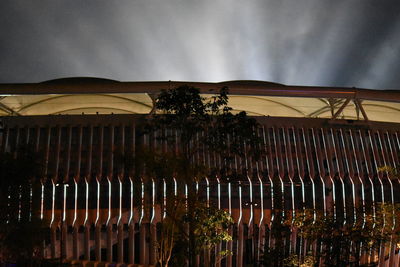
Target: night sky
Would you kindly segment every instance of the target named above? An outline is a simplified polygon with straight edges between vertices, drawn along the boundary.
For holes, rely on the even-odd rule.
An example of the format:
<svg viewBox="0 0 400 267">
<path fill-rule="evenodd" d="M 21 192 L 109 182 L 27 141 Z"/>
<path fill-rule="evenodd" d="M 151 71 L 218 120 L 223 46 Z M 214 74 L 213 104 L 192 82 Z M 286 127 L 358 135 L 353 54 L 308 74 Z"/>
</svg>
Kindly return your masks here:
<svg viewBox="0 0 400 267">
<path fill-rule="evenodd" d="M 0 0 L 0 83 L 37 82 L 63 77 L 80 76 L 100 77 L 124 81 L 167 80 L 205 81 L 246 80 L 262 80 L 293 85 L 338 86 L 385 89 L 400 89 L 400 1 L 370 0 L 250 0 L 246 1 L 220 0 L 113 0 L 42 0 L 38 1 Z"/>
</svg>

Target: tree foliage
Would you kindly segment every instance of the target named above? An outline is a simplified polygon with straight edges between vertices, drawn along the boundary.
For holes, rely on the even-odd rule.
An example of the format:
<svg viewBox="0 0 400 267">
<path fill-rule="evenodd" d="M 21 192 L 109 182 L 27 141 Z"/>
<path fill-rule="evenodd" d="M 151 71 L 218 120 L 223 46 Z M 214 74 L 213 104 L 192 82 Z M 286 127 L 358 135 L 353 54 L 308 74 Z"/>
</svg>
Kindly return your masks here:
<svg viewBox="0 0 400 267">
<path fill-rule="evenodd" d="M 40 179 L 42 176 L 42 167 L 40 163 L 40 156 L 27 146 L 19 148 L 15 153 L 2 153 L 0 156 L 0 206 L 1 210 L 0 227 L 0 256 L 2 261 L 16 262 L 26 264 L 31 263 L 34 258 L 39 259 L 41 256 L 41 246 L 44 240 L 45 232 L 43 228 L 43 222 L 37 217 L 40 210 L 39 202 L 40 200 L 36 194 L 40 189 Z"/>
<path fill-rule="evenodd" d="M 210 250 L 223 241 L 229 241 L 232 237 L 227 233 L 233 218 L 227 213 L 210 206 L 206 206 L 195 188 L 195 182 L 204 177 L 216 175 L 225 175 L 229 170 L 229 165 L 236 157 L 245 155 L 256 158 L 262 153 L 258 149 L 259 139 L 255 134 L 258 125 L 254 118 L 249 118 L 245 112 L 234 113 L 228 105 L 228 88 L 222 87 L 219 93 L 208 97 L 201 95 L 199 89 L 185 85 L 176 88 L 162 91 L 158 96 L 155 103 L 155 112 L 147 123 L 143 130 L 145 134 L 153 135 L 159 141 L 164 143 L 168 147 L 167 151 L 157 151 L 157 149 L 142 149 L 144 162 L 142 171 L 149 177 L 157 177 L 159 181 L 163 179 L 170 185 L 173 178 L 187 185 L 187 196 L 181 193 L 175 194 L 170 189 L 168 192 L 167 215 L 161 224 L 161 237 L 158 243 L 160 265 L 167 266 L 175 247 L 182 247 L 181 253 L 188 257 L 190 266 L 194 266 L 195 256 L 201 251 Z M 213 169 L 206 163 L 205 154 L 212 154 L 219 158 L 218 167 Z M 219 256 L 228 255 L 228 251 L 222 251 Z M 175 260 L 180 257 L 176 254 Z"/>
<path fill-rule="evenodd" d="M 361 259 L 360 256 L 364 253 L 378 253 L 380 246 L 387 244 L 389 242 L 399 242 L 400 230 L 395 222 L 399 220 L 400 206 L 386 203 L 381 203 L 376 206 L 375 214 L 369 213 L 364 213 L 360 210 L 357 212 L 359 218 L 353 223 L 345 223 L 331 215 L 324 216 L 317 210 L 317 220 L 314 219 L 314 211 L 307 209 L 300 215 L 295 218 L 294 224 L 297 228 L 301 237 L 311 243 L 316 242 L 321 246 L 321 250 L 317 252 L 317 257 L 322 259 L 325 266 L 348 266 L 352 264 L 359 264 Z"/>
<path fill-rule="evenodd" d="M 178 157 L 180 157 L 184 160 L 189 160 L 193 158 L 195 153 L 202 152 L 217 153 L 223 159 L 222 164 L 230 163 L 234 156 L 241 156 L 245 153 L 254 157 L 258 157 L 261 151 L 257 149 L 260 140 L 255 134 L 255 130 L 258 126 L 256 120 L 247 116 L 246 112 L 242 111 L 234 114 L 232 108 L 228 106 L 228 87 L 221 88 L 220 93 L 207 98 L 199 94 L 199 89 L 189 86 L 182 86 L 177 88 L 168 90 L 163 90 L 157 98 L 155 106 L 156 110 L 156 114 L 154 114 L 148 127 L 151 131 L 169 129 L 169 133 L 164 132 L 163 138 L 169 141 L 170 144 L 177 147 L 176 152 Z M 197 164 L 193 161 L 189 166 Z M 178 139 L 176 139 L 176 134 L 178 134 Z"/>
<path fill-rule="evenodd" d="M 233 224 L 233 219 L 228 212 L 212 207 L 208 207 L 202 203 L 195 208 L 193 221 L 195 226 L 194 232 L 196 240 L 196 253 L 199 254 L 204 250 L 210 250 L 215 248 L 215 246 L 219 244 L 223 241 L 227 242 L 232 240 L 232 238 L 226 230 Z M 221 251 L 220 254 L 223 255 L 227 253 L 227 251 Z"/>
</svg>

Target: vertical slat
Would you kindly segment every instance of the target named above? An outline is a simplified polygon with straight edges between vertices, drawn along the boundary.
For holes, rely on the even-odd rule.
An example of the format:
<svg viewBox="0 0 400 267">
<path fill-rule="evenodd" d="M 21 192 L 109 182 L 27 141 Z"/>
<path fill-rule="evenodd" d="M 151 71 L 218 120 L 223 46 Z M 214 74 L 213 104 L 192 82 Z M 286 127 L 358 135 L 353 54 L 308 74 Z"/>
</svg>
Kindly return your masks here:
<svg viewBox="0 0 400 267">
<path fill-rule="evenodd" d="M 74 185 L 74 215 L 72 223 L 73 231 L 73 258 L 77 260 L 78 260 L 80 256 L 79 227 L 76 223 L 77 218 L 78 206 L 78 183 L 80 175 L 81 160 L 82 146 L 82 126 L 79 126 L 78 131 L 78 141 L 77 162 L 77 167 L 75 177 L 73 177 Z"/>
<path fill-rule="evenodd" d="M 301 206 L 304 211 L 305 207 L 306 201 L 305 196 L 305 192 L 304 179 L 305 173 L 304 166 L 301 161 L 299 160 L 303 158 L 300 147 L 302 146 L 299 135 L 299 130 L 293 128 L 293 136 L 295 152 L 295 157 L 296 159 L 295 164 L 298 172 L 298 176 L 301 184 Z"/>
<path fill-rule="evenodd" d="M 144 176 L 143 178 L 144 173 L 142 173 L 141 175 L 140 173 L 141 187 L 141 209 L 140 207 L 141 212 L 139 220 L 140 243 L 140 264 L 144 265 L 148 265 L 149 263 L 148 258 L 149 254 L 148 245 L 147 239 L 149 234 L 149 229 L 148 224 L 146 224 L 144 216 L 145 216 L 145 206 L 146 200 L 148 196 L 145 192 L 145 185 Z M 147 147 L 148 144 L 147 135 L 143 135 L 143 147 Z"/>
<path fill-rule="evenodd" d="M 245 201 L 245 208 L 243 212 L 244 216 L 244 219 L 242 227 L 242 231 L 246 233 L 243 238 L 246 240 L 250 240 L 253 242 L 248 242 L 249 245 L 244 246 L 242 243 L 243 248 L 242 254 L 246 254 L 246 262 L 243 264 L 248 264 L 248 261 L 252 262 L 255 257 L 255 253 L 254 248 L 255 250 L 254 225 L 255 220 L 254 207 L 255 203 L 254 202 L 254 197 L 253 195 L 254 191 L 254 187 L 252 174 L 253 168 L 253 163 L 251 155 L 249 155 L 249 145 L 245 141 L 243 144 L 244 152 L 244 156 L 241 161 L 245 163 L 241 165 L 244 167 L 244 175 L 246 176 L 245 181 L 247 180 L 248 183 L 247 186 L 248 191 L 244 190 L 243 192 L 248 201 Z M 244 231 L 245 225 L 247 223 L 247 231 Z M 243 262 L 243 256 L 241 261 Z"/>
<path fill-rule="evenodd" d="M 112 185 L 111 181 L 113 178 L 113 162 L 114 136 L 114 125 L 110 125 L 109 128 L 109 134 L 110 138 L 109 142 L 109 153 L 108 158 L 109 158 L 107 179 L 108 185 L 108 210 L 106 223 L 107 233 L 106 241 L 107 247 L 106 246 L 107 254 L 106 252 L 108 262 L 111 262 L 113 257 L 113 234 L 112 223 L 110 223 L 111 218 L 112 214 Z"/>
<path fill-rule="evenodd" d="M 285 217 L 285 202 L 284 198 L 285 192 L 284 184 L 283 182 L 284 170 L 282 167 L 282 160 L 280 156 L 280 147 L 278 147 L 278 143 L 277 142 L 275 128 L 272 128 L 272 135 L 273 145 L 275 149 L 275 157 L 277 172 L 277 176 L 279 180 L 281 188 L 281 200 L 280 198 L 281 212 L 280 219 L 281 219 L 280 223 L 282 223 Z"/>
<path fill-rule="evenodd" d="M 101 232 L 100 211 L 100 203 L 101 195 L 100 197 L 101 187 L 102 172 L 103 156 L 103 150 L 104 132 L 104 128 L 102 125 L 98 127 L 99 133 L 99 138 L 98 142 L 99 148 L 98 154 L 99 152 L 99 164 L 97 172 L 96 180 L 97 190 L 97 202 L 96 209 L 95 230 L 95 257 L 96 261 L 101 261 L 101 250 L 102 244 Z"/>
<path fill-rule="evenodd" d="M 265 238 L 265 226 L 264 205 L 264 186 L 261 174 L 261 170 L 263 170 L 262 160 L 258 160 L 256 164 L 256 173 L 259 184 L 259 188 L 260 200 L 259 198 L 260 208 L 259 206 L 260 214 L 258 224 L 257 223 L 258 228 L 257 245 L 255 249 L 256 261 L 257 264 L 260 260 L 264 250 Z"/>
<path fill-rule="evenodd" d="M 122 219 L 122 211 L 123 205 L 122 207 L 123 191 L 123 186 L 122 182 L 124 178 L 124 165 L 122 165 L 122 167 L 117 170 L 118 174 L 119 192 L 119 207 L 117 223 L 117 241 L 118 251 L 117 260 L 119 263 L 123 263 L 124 259 L 124 229 Z M 125 156 L 125 125 L 120 125 L 120 145 L 121 155 Z"/>
<path fill-rule="evenodd" d="M 385 143 L 384 142 L 384 141 L 388 141 L 388 136 L 387 138 L 388 132 L 384 133 L 380 131 L 378 133 L 378 139 L 381 149 L 382 150 L 380 150 L 383 162 L 383 166 L 389 166 L 389 165 L 391 161 L 389 157 L 389 153 L 388 148 L 389 150 L 389 145 Z M 392 205 L 394 205 L 394 197 L 393 184 L 391 180 L 391 173 L 389 173 L 386 169 L 385 172 L 385 176 L 382 178 L 386 178 L 390 191 L 390 197 L 389 199 Z"/>
<path fill-rule="evenodd" d="M 134 193 L 133 175 L 133 171 L 132 170 L 130 174 L 129 172 L 130 192 L 130 204 L 129 219 L 128 224 L 129 228 L 128 247 L 128 253 L 129 263 L 134 264 L 135 256 L 135 231 L 134 210 L 134 197 L 133 193 Z M 135 156 L 135 147 L 136 137 L 135 130 L 135 126 L 134 124 L 129 128 L 131 129 L 132 137 L 132 145 L 131 150 L 132 156 Z"/>
<path fill-rule="evenodd" d="M 311 142 L 309 136 L 305 132 L 304 128 L 301 129 L 302 133 L 303 143 L 306 161 L 306 164 L 308 173 L 312 188 L 311 189 L 312 200 L 313 218 L 313 222 L 315 222 L 316 218 L 316 211 L 315 213 L 316 207 L 316 198 L 315 185 L 314 180 L 315 174 L 312 157 L 311 156 L 311 151 L 310 146 L 311 148 Z"/>
<path fill-rule="evenodd" d="M 359 130 L 357 135 L 355 131 L 351 131 L 351 141 L 354 153 L 354 156 L 356 160 L 356 170 L 359 181 L 361 188 L 361 193 L 362 227 L 363 231 L 365 229 L 366 219 L 366 192 L 365 179 L 367 175 L 366 171 L 362 167 L 363 159 L 361 155 L 362 147 L 362 142 Z M 367 256 L 366 251 L 361 250 L 364 245 L 361 241 L 359 255 L 360 259 L 360 264 L 365 264 Z"/>
<path fill-rule="evenodd" d="M 322 200 L 324 216 L 328 215 L 327 214 L 327 205 L 326 198 L 325 185 L 325 181 L 326 173 L 324 168 L 323 163 L 321 152 L 321 150 L 326 150 L 326 148 L 320 146 L 321 143 L 318 136 L 318 135 L 314 132 L 318 130 L 311 129 L 312 138 L 312 142 L 316 157 L 316 165 L 318 173 L 317 175 L 321 183 L 322 194 L 318 194 L 322 196 Z"/>
<path fill-rule="evenodd" d="M 71 159 L 71 151 L 72 133 L 72 127 L 70 126 L 66 129 L 68 129 L 68 135 L 67 133 L 68 138 L 67 143 L 67 147 L 66 164 L 65 171 L 64 182 L 69 182 Z"/>
<path fill-rule="evenodd" d="M 236 266 L 239 267 L 243 266 L 243 248 L 244 236 L 243 229 L 244 227 L 242 219 L 243 208 L 242 207 L 242 186 L 240 180 L 238 185 L 239 205 L 239 217 L 237 223 L 237 229 L 238 233 L 237 240 L 237 245 L 236 262 Z"/>
<path fill-rule="evenodd" d="M 65 234 L 63 239 L 65 239 L 65 252 L 64 256 L 65 258 L 69 258 L 69 251 L 70 253 L 69 245 L 70 245 L 68 233 L 68 223 L 69 223 L 67 219 L 67 207 L 66 202 L 67 204 L 68 191 L 70 191 L 66 188 L 69 187 L 70 172 L 71 152 L 72 131 L 72 127 L 71 126 L 67 127 L 67 136 L 63 138 L 67 138 L 67 153 L 65 161 L 66 159 L 65 168 L 65 172 L 63 180 L 64 198 L 64 212 L 65 216 L 64 220 L 65 228 Z M 74 182 L 74 190 L 76 190 L 76 187 Z M 72 247 L 74 243 L 73 241 L 72 245 Z M 73 247 L 72 251 L 75 249 Z M 75 215 L 75 211 L 74 209 L 74 213 Z"/>
<path fill-rule="evenodd" d="M 346 202 L 345 185 L 343 180 L 344 174 L 344 172 L 340 154 L 338 154 L 339 148 L 337 144 L 336 132 L 332 129 L 331 130 L 331 139 L 334 151 L 335 158 L 336 160 L 336 167 L 338 172 L 337 174 L 340 182 L 341 188 L 341 194 L 342 192 L 341 198 L 343 214 L 343 224 L 344 226 L 347 222 L 347 217 Z"/>
<path fill-rule="evenodd" d="M 156 177 L 150 177 L 150 182 L 149 180 L 150 185 L 149 200 L 151 209 L 150 212 L 151 213 L 149 221 L 149 238 L 148 236 L 149 242 L 149 264 L 154 265 L 156 264 L 157 243 L 156 220 L 156 205 L 155 201 L 156 193 L 156 184 L 154 178 Z M 158 144 L 157 137 L 158 131 L 155 131 L 148 139 L 152 138 L 151 142 L 149 139 L 149 142 L 151 146 L 150 149 L 153 151 L 159 151 L 158 148 Z"/>
<path fill-rule="evenodd" d="M 382 172 L 379 172 L 378 169 L 379 164 L 378 160 L 378 151 L 376 141 L 373 137 L 374 132 L 369 131 L 369 137 L 370 145 L 372 149 L 372 165 L 375 171 L 377 176 L 376 176 L 380 186 L 381 191 L 380 189 L 381 199 L 382 203 L 385 203 L 384 186 L 383 188 L 382 177 Z M 384 264 L 384 253 L 385 249 L 383 244 L 381 244 L 379 249 L 378 256 L 379 262 L 377 263 L 381 265 Z M 384 213 L 383 216 L 383 226 L 381 227 L 385 227 L 386 223 L 386 219 Z M 374 258 L 374 254 L 372 254 L 372 258 Z"/>
<path fill-rule="evenodd" d="M 330 183 L 329 189 L 331 189 L 331 192 L 329 194 L 329 198 L 328 203 L 331 202 L 331 214 L 333 214 L 333 217 L 336 222 L 337 215 L 336 204 L 336 197 L 337 193 L 336 190 L 336 186 L 334 180 L 335 173 L 334 172 L 334 166 L 332 156 L 333 151 L 329 137 L 327 136 L 328 132 L 324 129 L 321 129 L 321 136 L 324 148 L 324 156 L 325 156 L 327 172 L 326 175 L 329 179 L 328 184 Z"/>
<path fill-rule="evenodd" d="M 383 133 L 382 131 L 378 131 L 378 139 L 380 147 L 381 157 L 382 155 L 383 166 L 387 166 L 390 162 L 389 155 L 389 150 L 388 152 L 389 145 L 384 142 L 389 140 L 386 136 L 389 133 Z M 394 231 L 396 222 L 396 218 L 394 206 L 394 197 L 393 184 L 391 180 L 391 174 L 386 170 L 385 169 L 383 179 L 386 178 L 390 193 L 389 200 L 388 202 L 390 202 L 392 207 L 393 207 L 392 216 L 392 221 L 388 221 L 389 225 L 390 227 L 391 225 L 391 230 Z M 386 258 L 386 251 L 389 256 L 389 260 L 387 262 L 391 263 L 392 266 L 393 264 L 393 259 L 395 251 L 395 240 L 393 240 L 393 236 L 391 236 L 390 242 L 385 242 L 387 243 L 383 244 L 384 248 L 384 255 Z"/>
<path fill-rule="evenodd" d="M 4 139 L 4 144 L 2 149 L 3 153 L 4 153 L 8 152 L 9 140 L 10 132 L 10 128 L 7 126 L 6 125 L 4 132 L 5 133 L 4 136 L 5 136 Z"/>
<path fill-rule="evenodd" d="M 18 127 L 15 127 L 16 131 L 15 148 L 14 146 L 14 158 L 17 158 L 19 150 L 20 136 L 20 131 L 21 131 L 20 127 L 16 126 Z"/>
<path fill-rule="evenodd" d="M 83 225 L 84 225 L 84 259 L 86 260 L 90 260 L 90 224 L 88 223 L 89 211 L 89 181 L 91 180 L 92 162 L 92 157 L 93 135 L 93 127 L 94 126 L 90 125 L 86 128 L 88 128 L 88 144 L 87 151 L 88 149 L 87 158 L 87 167 L 85 175 L 85 217 Z"/>
<path fill-rule="evenodd" d="M 290 144 L 290 140 L 287 127 L 282 128 L 283 144 L 285 149 L 284 158 L 284 164 L 287 171 L 287 178 L 289 179 L 290 187 L 291 209 L 291 221 L 290 234 L 289 249 L 288 254 L 295 254 L 296 247 L 297 245 L 297 241 L 296 232 L 294 228 L 294 220 L 296 215 L 296 211 L 295 200 L 296 202 L 295 194 L 293 178 L 294 178 L 294 174 L 292 152 Z"/>
<path fill-rule="evenodd" d="M 344 165 L 346 172 L 348 176 L 347 178 L 351 185 L 351 192 L 350 196 L 351 196 L 352 213 L 352 217 L 353 227 L 355 224 L 357 219 L 356 208 L 356 197 L 355 186 L 353 178 L 354 173 L 352 167 L 350 163 L 350 153 L 348 149 L 342 128 L 339 131 L 339 136 L 341 143 L 342 150 L 344 157 Z"/>
<path fill-rule="evenodd" d="M 373 175 L 373 170 L 372 163 L 369 156 L 368 149 L 368 145 L 367 136 L 366 136 L 364 131 L 359 130 L 358 132 L 360 137 L 361 142 L 360 142 L 363 153 L 363 157 L 365 164 L 368 180 L 370 186 L 371 194 L 371 205 L 366 204 L 366 207 L 371 206 L 373 222 L 375 223 L 376 210 L 375 205 L 375 189 L 373 181 L 374 176 Z M 372 250 L 370 250 L 366 252 L 366 263 L 370 263 L 373 258 L 374 255 Z"/>
<path fill-rule="evenodd" d="M 291 199 L 292 219 L 292 223 L 295 216 L 296 210 L 295 204 L 296 200 L 294 190 L 294 180 L 293 182 L 294 175 L 294 171 L 293 158 L 290 139 L 288 130 L 286 127 L 282 129 L 283 131 L 283 140 L 285 148 L 285 155 L 284 153 L 285 159 L 285 163 L 286 165 L 288 178 L 290 183 Z"/>
</svg>

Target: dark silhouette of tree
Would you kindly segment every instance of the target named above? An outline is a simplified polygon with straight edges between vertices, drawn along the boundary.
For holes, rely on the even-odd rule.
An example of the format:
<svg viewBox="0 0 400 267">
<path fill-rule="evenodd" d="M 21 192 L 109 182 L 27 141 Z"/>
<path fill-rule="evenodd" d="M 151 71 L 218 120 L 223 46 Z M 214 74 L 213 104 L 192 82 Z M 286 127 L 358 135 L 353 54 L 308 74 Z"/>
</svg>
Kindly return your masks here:
<svg viewBox="0 0 400 267">
<path fill-rule="evenodd" d="M 227 230 L 232 220 L 228 214 L 206 206 L 196 190 L 195 183 L 204 177 L 233 175 L 230 166 L 234 159 L 245 155 L 257 158 L 262 152 L 258 150 L 260 141 L 255 133 L 259 126 L 255 119 L 248 117 L 245 112 L 234 113 L 228 105 L 228 88 L 222 88 L 219 93 L 206 98 L 200 94 L 199 89 L 186 85 L 173 89 L 160 91 L 155 103 L 155 113 L 151 117 L 145 128 L 145 133 L 153 136 L 169 148 L 164 151 L 157 151 L 150 149 L 139 158 L 145 161 L 140 172 L 145 173 L 147 177 L 156 177 L 159 181 L 165 179 L 170 185 L 173 178 L 187 185 L 187 198 L 181 194 L 176 196 L 170 189 L 168 193 L 169 204 L 166 205 L 167 217 L 161 225 L 162 238 L 158 245 L 164 245 L 163 238 L 169 242 L 167 247 L 158 248 L 165 257 L 160 264 L 166 266 L 175 245 L 183 242 L 181 253 L 188 256 L 189 266 L 196 266 L 196 255 L 206 249 L 210 249 L 223 240 L 229 240 Z M 212 169 L 205 162 L 204 155 L 215 155 L 212 160 L 218 160 L 217 168 Z M 221 255 L 226 255 L 228 251 L 223 251 Z M 183 207 L 187 209 L 182 213 Z M 137 166 L 137 170 L 141 168 Z"/>
<path fill-rule="evenodd" d="M 40 209 L 40 179 L 42 176 L 42 168 L 40 162 L 40 156 L 27 146 L 19 148 L 15 153 L 4 153 L 0 155 L 0 251 L 1 261 L 5 261 L 14 262 L 25 265 L 31 265 L 35 259 L 41 259 L 41 251 L 45 234 L 43 223 L 39 217 Z"/>
</svg>

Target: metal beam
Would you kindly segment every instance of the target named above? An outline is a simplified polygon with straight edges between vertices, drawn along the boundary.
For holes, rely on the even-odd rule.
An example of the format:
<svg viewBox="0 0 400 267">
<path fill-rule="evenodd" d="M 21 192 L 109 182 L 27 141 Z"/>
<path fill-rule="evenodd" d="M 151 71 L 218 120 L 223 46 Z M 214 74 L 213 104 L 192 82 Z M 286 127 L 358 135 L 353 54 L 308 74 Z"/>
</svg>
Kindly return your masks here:
<svg viewBox="0 0 400 267">
<path fill-rule="evenodd" d="M 332 120 L 335 120 L 338 116 L 344 109 L 347 106 L 351 99 L 349 97 L 336 112 L 332 117 L 331 121 Z"/>
<path fill-rule="evenodd" d="M 0 108 L 5 111 L 7 112 L 11 115 L 16 115 L 20 116 L 21 114 L 9 107 L 3 103 L 0 102 Z"/>
<path fill-rule="evenodd" d="M 351 98 L 366 99 L 379 101 L 400 102 L 400 92 L 395 90 L 377 90 L 337 87 L 322 87 L 300 86 L 286 86 L 281 84 L 259 81 L 228 81 L 216 83 L 178 81 L 135 82 L 99 82 L 99 80 L 94 80 L 83 83 L 70 82 L 60 83 L 32 83 L 10 84 L 0 84 L 0 95 L 27 95 L 50 94 L 84 94 L 103 93 L 107 94 L 114 93 L 159 93 L 161 89 L 173 88 L 178 86 L 185 85 L 193 86 L 199 88 L 201 93 L 206 94 L 213 94 L 218 93 L 219 89 L 225 86 L 229 87 L 230 93 L 234 95 L 280 96 L 287 97 L 333 98 Z"/>
<path fill-rule="evenodd" d="M 367 115 L 362 105 L 362 104 L 361 100 L 357 99 L 355 99 L 353 100 L 356 106 L 357 107 L 358 107 L 361 112 L 363 116 L 364 120 L 368 121 L 369 120 Z"/>
</svg>

